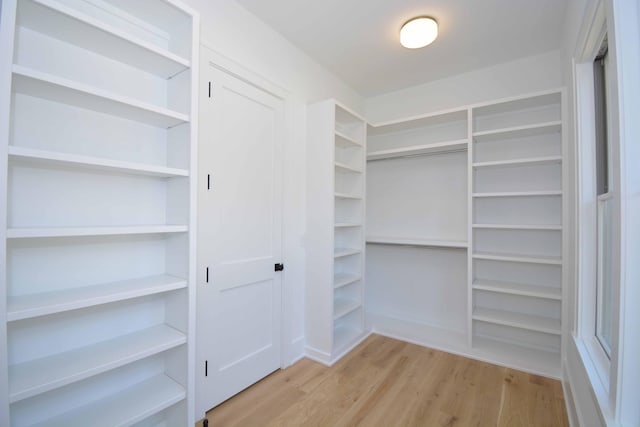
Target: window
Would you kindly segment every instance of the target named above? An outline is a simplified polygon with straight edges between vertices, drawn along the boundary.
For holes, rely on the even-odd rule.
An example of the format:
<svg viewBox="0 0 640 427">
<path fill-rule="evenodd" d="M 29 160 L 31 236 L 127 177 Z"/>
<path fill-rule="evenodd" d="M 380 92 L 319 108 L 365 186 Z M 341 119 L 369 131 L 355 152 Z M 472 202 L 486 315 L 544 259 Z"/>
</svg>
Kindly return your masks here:
<svg viewBox="0 0 640 427">
<path fill-rule="evenodd" d="M 612 264 L 613 242 L 614 198 L 611 189 L 611 170 L 609 146 L 609 140 L 607 108 L 607 80 L 608 58 L 607 40 L 606 36 L 593 65 L 594 83 L 595 123 L 597 206 L 597 261 L 595 334 L 606 355 L 610 360 L 613 329 L 613 285 Z"/>
</svg>

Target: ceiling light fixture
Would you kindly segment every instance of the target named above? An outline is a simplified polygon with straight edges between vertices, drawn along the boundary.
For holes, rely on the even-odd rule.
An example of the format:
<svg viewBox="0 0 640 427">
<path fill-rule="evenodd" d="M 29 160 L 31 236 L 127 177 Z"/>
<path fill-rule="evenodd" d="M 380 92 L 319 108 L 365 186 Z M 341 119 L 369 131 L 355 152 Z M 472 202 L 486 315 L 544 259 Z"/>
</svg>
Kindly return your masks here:
<svg viewBox="0 0 640 427">
<path fill-rule="evenodd" d="M 405 47 L 411 49 L 422 48 L 432 43 L 438 37 L 438 25 L 434 18 L 424 16 L 420 16 L 407 21 L 402 27 L 400 31 L 400 43 Z"/>
</svg>

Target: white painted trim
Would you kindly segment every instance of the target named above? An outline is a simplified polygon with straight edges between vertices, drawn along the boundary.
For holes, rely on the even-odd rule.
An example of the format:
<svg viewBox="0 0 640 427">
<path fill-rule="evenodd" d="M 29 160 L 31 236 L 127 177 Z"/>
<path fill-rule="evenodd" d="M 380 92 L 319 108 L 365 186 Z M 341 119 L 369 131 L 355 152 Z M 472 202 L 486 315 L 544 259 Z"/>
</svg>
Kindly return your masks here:
<svg viewBox="0 0 640 427">
<path fill-rule="evenodd" d="M 608 393 L 610 379 L 608 361 L 599 356 L 598 347 L 594 345 L 596 318 L 597 243 L 597 200 L 595 176 L 595 124 L 593 62 L 606 32 L 606 20 L 602 0 L 595 0 L 587 12 L 576 49 L 573 71 L 574 75 L 574 98 L 576 151 L 577 163 L 576 167 L 577 179 L 577 201 L 576 290 L 576 328 L 573 342 L 582 361 L 568 360 L 567 363 L 582 363 L 585 370 L 601 415 L 605 419 L 610 419 L 607 415 L 609 406 Z M 582 418 L 579 399 L 575 402 L 578 419 Z"/>
<path fill-rule="evenodd" d="M 640 322 L 640 313 L 637 304 L 640 299 L 640 267 L 637 260 L 640 255 L 640 226 L 638 220 L 640 213 L 640 173 L 638 169 L 637 160 L 640 153 L 640 125 L 637 119 L 637 113 L 640 108 L 640 53 L 638 47 L 640 40 L 640 8 L 637 1 L 609 1 L 607 3 L 607 15 L 610 19 L 609 44 L 613 46 L 612 71 L 616 75 L 617 89 L 614 93 L 616 127 L 619 155 L 614 157 L 618 161 L 619 171 L 618 178 L 620 229 L 619 255 L 620 261 L 619 293 L 614 299 L 618 305 L 618 315 L 615 319 L 612 358 L 612 371 L 615 377 L 611 387 L 615 421 L 621 425 L 640 424 L 640 407 L 638 400 L 640 389 L 640 332 L 637 326 Z"/>
<path fill-rule="evenodd" d="M 287 363 L 287 365 L 282 367 L 283 370 L 290 366 L 305 358 L 305 336 L 300 336 L 292 341 L 291 346 L 292 352 L 289 357 L 291 358 Z"/>
<path fill-rule="evenodd" d="M 216 50 L 204 44 L 200 44 L 201 50 L 206 50 L 209 65 L 235 77 L 247 83 L 284 101 L 291 93 L 290 91 L 262 76 Z"/>
<path fill-rule="evenodd" d="M 514 363 L 496 360 L 495 358 L 481 354 L 473 348 L 465 345 L 456 348 L 450 345 L 431 339 L 424 335 L 406 333 L 406 331 L 391 327 L 387 327 L 382 323 L 377 325 L 376 322 L 395 321 L 399 321 L 405 323 L 410 323 L 416 325 L 415 329 L 420 329 L 426 327 L 442 329 L 436 326 L 427 325 L 402 319 L 398 319 L 388 316 L 374 315 L 372 318 L 372 333 L 383 336 L 440 351 L 461 356 L 472 359 L 542 376 L 555 379 L 561 379 L 559 375 L 552 375 L 547 372 L 543 372 Z M 465 331 L 451 331 L 455 333 L 463 334 Z"/>
<path fill-rule="evenodd" d="M 586 369 L 581 360 L 576 358 L 575 363 L 569 364 L 563 364 L 564 383 L 569 385 L 564 389 L 570 391 L 570 399 L 565 399 L 565 405 L 567 405 L 567 413 L 575 415 L 576 426 L 607 425 L 597 402 L 597 398 L 593 389 L 589 384 L 588 374 L 582 375 L 582 371 Z M 567 352 L 569 355 L 573 352 L 580 352 L 573 336 L 567 344 Z M 595 424 L 596 420 L 591 415 L 595 412 L 599 424 Z M 570 403 L 574 406 L 569 407 Z"/>
<path fill-rule="evenodd" d="M 332 365 L 331 360 L 331 356 L 330 354 L 309 346 L 305 346 L 305 357 L 329 367 Z"/>
<path fill-rule="evenodd" d="M 563 363 L 562 370 L 562 385 L 565 402 L 566 409 L 570 427 L 578 427 L 578 416 L 577 412 L 573 393 L 570 382 L 566 379 L 570 377 L 570 374 L 566 367 L 565 363 Z"/>
<path fill-rule="evenodd" d="M 373 331 L 369 330 L 362 333 L 360 337 L 347 347 L 341 352 L 332 358 L 330 354 L 319 350 L 309 346 L 305 346 L 305 357 L 329 367 L 333 366 L 335 363 L 359 345 L 371 335 Z"/>
<path fill-rule="evenodd" d="M 373 330 L 365 330 L 360 337 L 355 340 L 352 344 L 347 347 L 342 351 L 333 357 L 330 363 L 330 367 L 331 366 L 359 345 L 367 338 L 372 334 Z"/>
<path fill-rule="evenodd" d="M 11 71 L 13 59 L 16 12 L 16 0 L 4 0 L 0 5 L 0 137 L 0 203 L 1 207 L 0 212 L 0 296 L 0 313 L 6 313 L 7 278 L 6 267 L 7 194 L 8 160 L 7 152 L 10 132 L 11 90 Z M 8 367 L 7 325 L 4 318 L 0 323 L 0 425 L 8 426 L 10 422 Z"/>
<path fill-rule="evenodd" d="M 189 233 L 189 267 L 188 317 L 188 340 L 187 347 L 188 357 L 187 376 L 188 382 L 187 387 L 187 422 L 191 425 L 195 424 L 196 392 L 195 380 L 196 374 L 196 307 L 197 285 L 197 246 L 198 224 L 197 218 L 198 204 L 198 145 L 199 135 L 200 53 L 199 49 L 200 25 L 200 14 L 179 2 L 173 2 L 174 6 L 181 8 L 192 16 L 191 53 L 191 103 L 189 113 L 191 117 L 190 142 L 190 160 L 189 193 L 190 208 L 189 215 L 190 226 Z"/>
</svg>

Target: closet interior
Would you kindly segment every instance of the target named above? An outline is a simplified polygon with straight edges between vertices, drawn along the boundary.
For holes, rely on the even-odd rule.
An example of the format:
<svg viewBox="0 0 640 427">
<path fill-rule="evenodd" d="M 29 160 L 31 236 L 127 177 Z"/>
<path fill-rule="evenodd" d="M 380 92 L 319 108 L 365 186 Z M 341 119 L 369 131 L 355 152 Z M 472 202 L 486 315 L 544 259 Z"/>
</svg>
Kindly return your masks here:
<svg viewBox="0 0 640 427">
<path fill-rule="evenodd" d="M 562 91 L 558 90 L 505 100 L 468 106 L 409 119 L 369 125 L 367 134 L 366 271 L 367 282 L 365 304 L 368 326 L 375 332 L 440 349 L 552 377 L 560 377 L 562 289 Z"/>
</svg>

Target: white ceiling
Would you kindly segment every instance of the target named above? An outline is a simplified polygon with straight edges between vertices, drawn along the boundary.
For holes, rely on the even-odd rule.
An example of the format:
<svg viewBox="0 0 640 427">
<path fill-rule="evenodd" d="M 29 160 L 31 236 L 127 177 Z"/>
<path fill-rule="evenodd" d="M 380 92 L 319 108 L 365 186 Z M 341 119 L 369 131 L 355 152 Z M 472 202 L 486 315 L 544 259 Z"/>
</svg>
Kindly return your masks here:
<svg viewBox="0 0 640 427">
<path fill-rule="evenodd" d="M 278 0 L 235 0 L 350 85 L 365 97 L 400 89 L 559 48 L 567 0 Z M 419 15 L 434 16 L 440 25 L 440 35 L 432 45 L 422 49 L 408 50 L 398 44 L 400 26 L 409 19 Z"/>
</svg>

